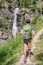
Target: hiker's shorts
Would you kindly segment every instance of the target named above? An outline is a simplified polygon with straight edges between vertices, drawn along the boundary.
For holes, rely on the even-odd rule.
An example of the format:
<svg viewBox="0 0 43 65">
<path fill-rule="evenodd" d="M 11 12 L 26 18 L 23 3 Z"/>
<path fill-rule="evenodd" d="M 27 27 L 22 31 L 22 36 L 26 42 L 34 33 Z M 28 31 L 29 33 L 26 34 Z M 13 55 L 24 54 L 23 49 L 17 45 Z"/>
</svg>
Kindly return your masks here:
<svg viewBox="0 0 43 65">
<path fill-rule="evenodd" d="M 28 45 L 29 42 L 31 42 L 31 38 L 30 40 L 28 39 L 23 39 L 25 45 L 26 43 Z"/>
</svg>

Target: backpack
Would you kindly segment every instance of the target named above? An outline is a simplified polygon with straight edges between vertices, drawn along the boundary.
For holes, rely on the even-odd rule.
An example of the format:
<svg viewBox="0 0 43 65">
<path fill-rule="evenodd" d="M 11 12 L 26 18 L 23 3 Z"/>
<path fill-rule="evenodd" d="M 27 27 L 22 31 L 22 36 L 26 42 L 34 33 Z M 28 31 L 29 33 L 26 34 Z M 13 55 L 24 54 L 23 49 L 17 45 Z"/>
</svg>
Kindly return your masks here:
<svg viewBox="0 0 43 65">
<path fill-rule="evenodd" d="M 29 39 L 29 41 L 32 37 L 31 30 L 31 26 L 29 25 L 24 25 L 23 28 L 23 38 L 25 39 Z"/>
</svg>

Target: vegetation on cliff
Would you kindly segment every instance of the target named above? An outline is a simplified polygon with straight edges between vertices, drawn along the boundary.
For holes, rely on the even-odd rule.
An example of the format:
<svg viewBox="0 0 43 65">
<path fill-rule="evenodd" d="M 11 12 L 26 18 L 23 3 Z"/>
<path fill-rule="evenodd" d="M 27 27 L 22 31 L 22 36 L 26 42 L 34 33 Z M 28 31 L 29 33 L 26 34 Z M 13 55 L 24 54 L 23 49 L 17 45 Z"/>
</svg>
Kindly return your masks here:
<svg viewBox="0 0 43 65">
<path fill-rule="evenodd" d="M 28 8 L 31 12 L 32 10 L 32 14 L 33 14 L 36 12 L 33 12 L 37 10 L 38 14 L 38 16 L 34 16 L 34 18 L 32 20 L 32 25 L 34 26 L 35 30 L 35 32 L 38 32 L 42 27 L 43 29 L 43 4 L 42 6 L 43 0 L 40 0 L 40 3 L 39 0 L 16 0 L 18 1 L 12 0 L 0 0 L 0 31 L 5 30 L 7 29 L 5 28 L 10 28 L 12 16 L 13 15 L 12 11 L 17 7 L 21 8 L 19 9 L 24 8 Z M 22 53 L 21 52 L 23 49 L 23 40 L 21 35 L 17 35 L 17 37 L 16 38 L 11 40 L 5 44 L 0 45 L 0 65 L 14 65 L 15 62 L 19 59 L 17 54 L 17 58 L 15 55 L 18 53 Z M 42 43 L 41 41 L 40 43 Z M 10 10 L 11 10 L 11 11 L 10 12 Z M 37 14 L 35 14 L 35 15 L 36 15 Z M 0 41 L 0 43 L 1 43 L 1 42 Z M 42 45 L 43 47 L 43 44 Z M 14 55 L 14 56 L 13 57 L 13 55 Z M 36 56 L 35 55 L 35 57 L 36 57 Z M 36 59 L 37 61 L 37 58 Z M 43 62 L 42 61 L 42 63 L 43 63 Z M 41 64 L 40 63 L 40 65 L 41 65 Z"/>
</svg>

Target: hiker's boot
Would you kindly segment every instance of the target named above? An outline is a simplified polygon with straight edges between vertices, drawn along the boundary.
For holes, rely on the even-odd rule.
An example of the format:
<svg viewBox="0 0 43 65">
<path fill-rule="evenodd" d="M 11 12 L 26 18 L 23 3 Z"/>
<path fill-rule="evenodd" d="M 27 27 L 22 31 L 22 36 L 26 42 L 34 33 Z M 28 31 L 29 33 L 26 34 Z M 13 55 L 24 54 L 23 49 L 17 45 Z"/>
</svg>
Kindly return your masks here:
<svg viewBox="0 0 43 65">
<path fill-rule="evenodd" d="M 27 60 L 27 58 L 24 58 L 24 64 L 26 64 Z"/>
<path fill-rule="evenodd" d="M 27 49 L 26 53 L 26 57 L 30 56 L 29 55 L 29 51 Z"/>
</svg>

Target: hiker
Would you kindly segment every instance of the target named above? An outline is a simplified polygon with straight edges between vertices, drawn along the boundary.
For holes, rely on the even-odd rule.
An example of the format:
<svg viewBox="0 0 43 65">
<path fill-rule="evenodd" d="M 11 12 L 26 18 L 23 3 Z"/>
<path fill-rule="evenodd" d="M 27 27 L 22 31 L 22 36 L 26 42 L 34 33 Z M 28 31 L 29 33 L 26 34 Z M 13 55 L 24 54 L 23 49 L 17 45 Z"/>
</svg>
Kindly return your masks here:
<svg viewBox="0 0 43 65">
<path fill-rule="evenodd" d="M 32 34 L 33 36 L 35 34 L 34 29 L 31 25 L 31 23 L 30 19 L 26 19 L 26 25 L 23 26 L 23 28 L 20 33 L 21 34 L 23 35 L 24 47 L 24 62 L 26 62 L 26 53 L 28 49 L 28 53 L 31 54 L 32 54 L 31 48 L 32 44 L 31 42 L 32 38 Z"/>
</svg>

